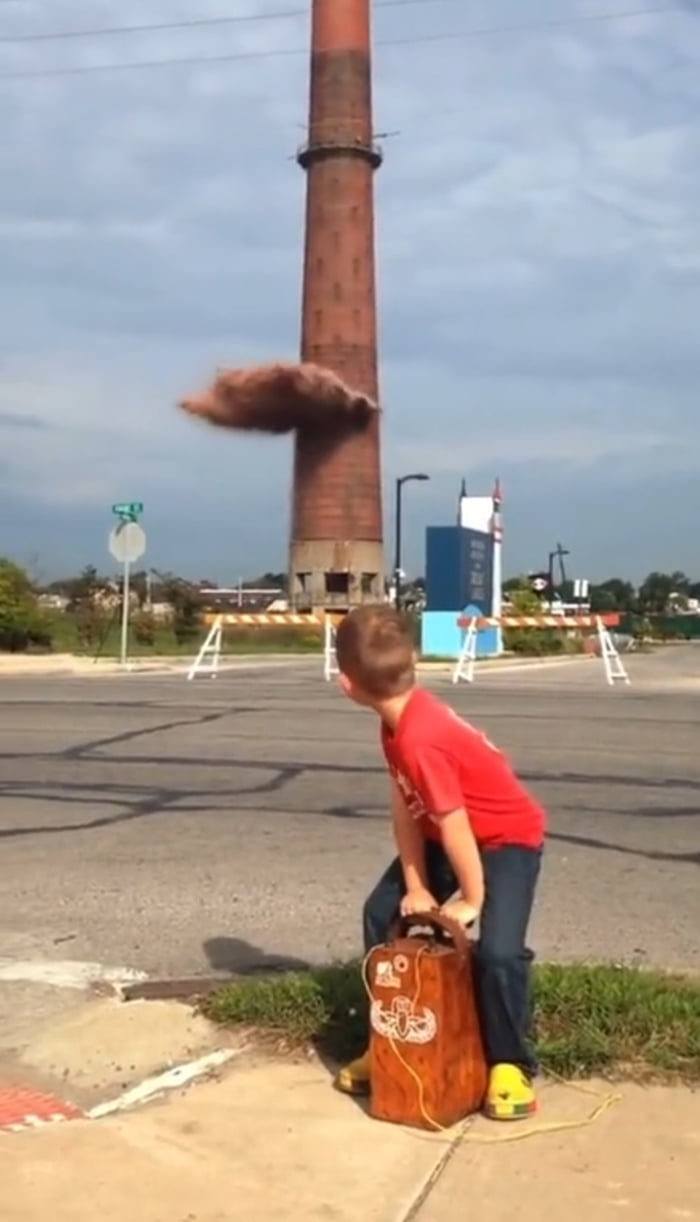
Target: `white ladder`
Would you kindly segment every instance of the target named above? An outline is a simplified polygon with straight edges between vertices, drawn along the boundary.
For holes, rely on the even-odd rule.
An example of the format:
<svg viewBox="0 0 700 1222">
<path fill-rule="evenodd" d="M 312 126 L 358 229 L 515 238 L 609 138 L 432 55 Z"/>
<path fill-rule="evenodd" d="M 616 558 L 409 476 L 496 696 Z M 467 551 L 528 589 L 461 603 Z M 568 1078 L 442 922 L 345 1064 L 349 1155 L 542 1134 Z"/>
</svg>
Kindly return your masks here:
<svg viewBox="0 0 700 1222">
<path fill-rule="evenodd" d="M 461 679 L 471 684 L 474 680 L 474 671 L 477 654 L 478 638 L 477 618 L 470 618 L 459 655 L 452 677 L 453 684 L 457 684 Z"/>
<path fill-rule="evenodd" d="M 207 675 L 211 678 L 216 678 L 218 673 L 221 654 L 223 626 L 222 628 L 222 619 L 219 615 L 214 621 L 199 651 L 195 660 L 187 674 L 187 680 L 193 680 L 198 674 Z"/>
<path fill-rule="evenodd" d="M 603 664 L 607 683 L 611 686 L 618 680 L 629 685 L 630 679 L 614 642 L 611 634 L 603 622 L 602 617 L 596 617 L 596 625 L 601 657 Z"/>
<path fill-rule="evenodd" d="M 324 678 L 327 682 L 335 675 L 339 674 L 335 645 L 336 639 L 336 630 L 332 620 L 329 616 L 326 615 L 324 629 Z"/>
</svg>

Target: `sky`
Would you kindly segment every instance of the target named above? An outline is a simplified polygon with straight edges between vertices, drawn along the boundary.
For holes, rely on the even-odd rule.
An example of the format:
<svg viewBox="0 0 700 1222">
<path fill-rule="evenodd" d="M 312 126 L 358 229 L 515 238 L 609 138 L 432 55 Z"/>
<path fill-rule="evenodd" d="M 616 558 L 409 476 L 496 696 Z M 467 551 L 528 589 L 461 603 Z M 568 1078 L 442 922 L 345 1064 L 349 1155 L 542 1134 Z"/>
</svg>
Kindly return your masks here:
<svg viewBox="0 0 700 1222">
<path fill-rule="evenodd" d="M 700 5 L 600 0 L 375 0 L 375 126 L 386 156 L 376 181 L 386 535 L 390 549 L 395 476 L 419 469 L 432 477 L 405 490 L 404 567 L 423 572 L 425 525 L 454 522 L 460 481 L 474 494 L 488 493 L 497 474 L 504 485 L 505 573 L 539 569 L 558 540 L 570 551 L 571 576 L 640 578 L 651 569 L 700 571 L 696 524 L 700 514 L 700 343 Z M 309 0 L 0 0 L 0 267 L 0 549 L 46 580 L 93 562 L 101 571 L 115 567 L 106 548 L 114 500 L 143 500 L 150 566 L 223 582 L 286 567 L 292 441 L 221 434 L 177 412 L 178 397 L 207 383 L 217 367 L 298 358 L 304 179 L 294 160 L 307 118 Z M 223 17 L 250 20 L 100 36 L 27 40 L 22 36 Z M 108 70 L 105 65 L 211 58 L 215 61 Z"/>
</svg>

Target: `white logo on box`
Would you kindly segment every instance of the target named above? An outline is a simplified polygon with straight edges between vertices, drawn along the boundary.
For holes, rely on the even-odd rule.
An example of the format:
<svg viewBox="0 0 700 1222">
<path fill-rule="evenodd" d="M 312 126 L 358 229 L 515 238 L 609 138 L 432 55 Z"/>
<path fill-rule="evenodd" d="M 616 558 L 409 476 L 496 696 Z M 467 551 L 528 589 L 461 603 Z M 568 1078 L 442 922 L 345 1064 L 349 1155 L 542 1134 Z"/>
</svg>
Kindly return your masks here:
<svg viewBox="0 0 700 1222">
<path fill-rule="evenodd" d="M 432 1041 L 437 1033 L 437 1021 L 435 1013 L 427 1007 L 414 1008 L 412 1001 L 408 997 L 400 996 L 394 998 L 390 1006 L 385 1007 L 381 1001 L 373 1000 L 370 1011 L 370 1022 L 373 1029 L 377 1034 L 395 1042 L 423 1045 Z"/>
</svg>

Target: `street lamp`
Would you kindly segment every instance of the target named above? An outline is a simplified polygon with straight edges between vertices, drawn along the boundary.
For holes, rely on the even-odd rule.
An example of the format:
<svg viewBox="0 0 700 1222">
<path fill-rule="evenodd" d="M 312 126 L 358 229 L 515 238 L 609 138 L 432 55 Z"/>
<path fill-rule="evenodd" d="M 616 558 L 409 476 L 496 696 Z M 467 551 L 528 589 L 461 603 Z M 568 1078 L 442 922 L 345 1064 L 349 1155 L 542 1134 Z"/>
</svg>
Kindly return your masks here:
<svg viewBox="0 0 700 1222">
<path fill-rule="evenodd" d="M 401 605 L 402 545 L 402 498 L 403 486 L 407 483 L 413 481 L 428 481 L 431 477 L 424 473 L 410 473 L 396 479 L 395 537 L 395 554 L 394 571 L 395 593 L 395 606 L 398 611 Z"/>
<path fill-rule="evenodd" d="M 555 559 L 559 559 L 560 575 L 562 584 L 566 582 L 566 574 L 563 561 L 570 553 L 568 549 L 563 548 L 561 543 L 557 543 L 555 550 L 550 552 L 548 556 L 548 585 L 549 583 L 548 595 L 550 606 L 554 599 L 555 590 L 554 579 L 554 563 Z"/>
</svg>

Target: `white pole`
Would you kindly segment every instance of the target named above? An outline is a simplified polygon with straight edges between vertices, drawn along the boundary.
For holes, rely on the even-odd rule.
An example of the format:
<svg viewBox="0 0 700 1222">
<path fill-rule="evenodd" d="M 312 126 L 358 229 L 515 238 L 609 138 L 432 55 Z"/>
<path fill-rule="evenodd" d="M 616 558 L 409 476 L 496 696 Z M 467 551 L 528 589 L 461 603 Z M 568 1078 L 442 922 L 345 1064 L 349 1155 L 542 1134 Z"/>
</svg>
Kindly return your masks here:
<svg viewBox="0 0 700 1222">
<path fill-rule="evenodd" d="M 497 480 L 493 495 L 493 513 L 492 522 L 493 552 L 492 579 L 492 616 L 500 620 L 502 613 L 502 584 L 503 580 L 502 559 L 502 548 L 503 534 L 501 510 L 501 499 L 500 484 Z M 497 655 L 503 654 L 503 631 L 500 623 L 496 629 Z"/>
<path fill-rule="evenodd" d="M 121 632 L 121 666 L 127 667 L 128 640 L 129 612 L 130 588 L 130 562 L 126 560 L 123 567 L 123 598 Z"/>
<path fill-rule="evenodd" d="M 494 618 L 500 619 L 502 614 L 502 540 L 498 533 L 494 539 L 493 550 L 493 560 L 492 613 Z M 502 628 L 499 624 L 496 630 L 497 652 L 500 656 L 503 651 Z"/>
</svg>

